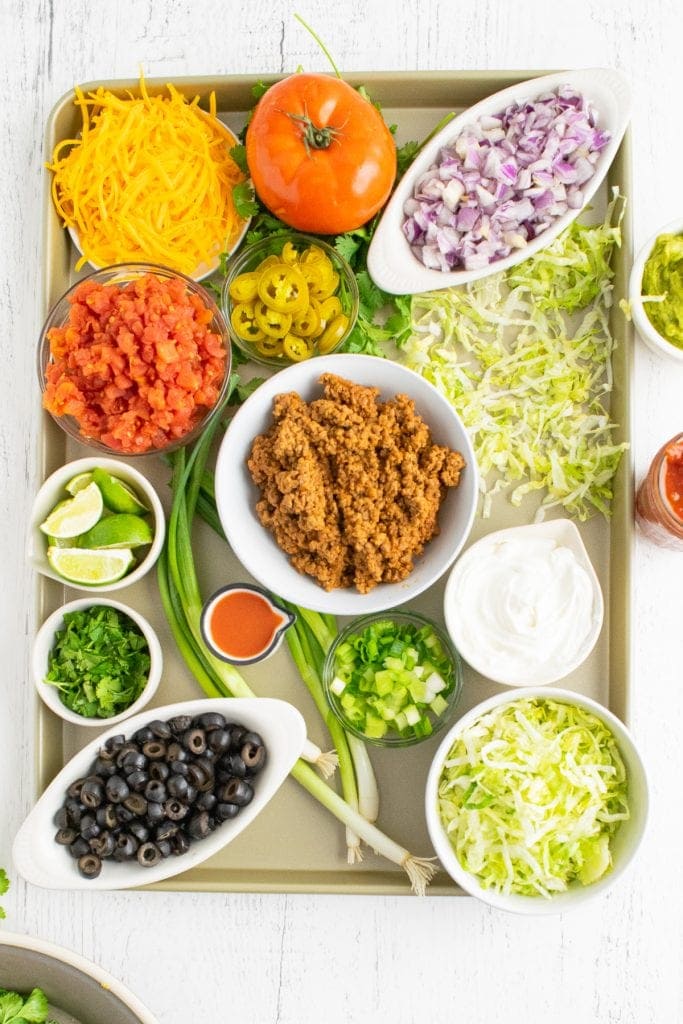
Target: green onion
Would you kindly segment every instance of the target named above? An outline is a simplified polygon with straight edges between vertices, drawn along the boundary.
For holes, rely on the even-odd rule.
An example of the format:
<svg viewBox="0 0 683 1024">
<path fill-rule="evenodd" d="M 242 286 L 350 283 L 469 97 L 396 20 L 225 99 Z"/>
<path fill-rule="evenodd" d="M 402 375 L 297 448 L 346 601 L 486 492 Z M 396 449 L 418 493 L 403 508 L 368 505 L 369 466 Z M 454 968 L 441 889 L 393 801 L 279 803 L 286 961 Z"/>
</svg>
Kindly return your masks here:
<svg viewBox="0 0 683 1024">
<path fill-rule="evenodd" d="M 173 500 L 163 552 L 159 560 L 157 572 L 162 603 L 178 648 L 196 679 L 209 696 L 254 696 L 236 668 L 212 656 L 204 644 L 199 625 L 202 602 L 191 543 L 191 533 L 195 512 L 201 512 L 212 499 L 203 485 L 206 461 L 220 420 L 218 413 L 187 455 L 184 448 L 171 454 Z M 308 792 L 373 849 L 404 869 L 414 892 L 423 895 L 436 869 L 432 858 L 417 858 L 369 822 L 300 758 L 290 773 Z M 332 623 L 324 618 L 321 623 L 331 630 Z"/>
</svg>

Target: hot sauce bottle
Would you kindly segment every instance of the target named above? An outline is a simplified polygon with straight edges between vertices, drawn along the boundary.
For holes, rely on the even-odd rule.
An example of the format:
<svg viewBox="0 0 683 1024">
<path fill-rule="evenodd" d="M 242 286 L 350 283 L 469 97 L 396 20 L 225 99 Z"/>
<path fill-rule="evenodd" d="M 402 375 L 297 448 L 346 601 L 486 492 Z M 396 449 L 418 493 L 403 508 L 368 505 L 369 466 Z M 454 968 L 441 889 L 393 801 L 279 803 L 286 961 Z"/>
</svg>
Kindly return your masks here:
<svg viewBox="0 0 683 1024">
<path fill-rule="evenodd" d="M 683 433 L 677 435 L 663 445 L 653 459 L 649 469 L 638 490 L 636 500 L 636 515 L 639 526 L 644 535 L 661 547 L 683 551 Z"/>
</svg>

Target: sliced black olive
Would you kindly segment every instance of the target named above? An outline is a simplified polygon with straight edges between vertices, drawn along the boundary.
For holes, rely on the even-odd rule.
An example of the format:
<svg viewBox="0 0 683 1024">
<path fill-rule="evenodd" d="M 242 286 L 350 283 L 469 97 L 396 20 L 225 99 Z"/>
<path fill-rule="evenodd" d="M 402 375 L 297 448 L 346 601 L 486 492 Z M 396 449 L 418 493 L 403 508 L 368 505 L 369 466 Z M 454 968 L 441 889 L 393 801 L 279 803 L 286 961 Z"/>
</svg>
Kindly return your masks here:
<svg viewBox="0 0 683 1024">
<path fill-rule="evenodd" d="M 147 765 L 147 757 L 140 751 L 128 751 L 119 762 L 119 767 L 123 769 L 124 773 L 127 775 L 134 771 L 141 771 L 145 769 Z"/>
<path fill-rule="evenodd" d="M 81 820 L 79 828 L 81 836 L 86 840 L 90 840 L 96 837 L 100 834 L 101 830 L 94 815 L 84 814 Z"/>
<path fill-rule="evenodd" d="M 106 745 L 99 749 L 96 759 L 92 762 L 90 773 L 93 774 L 97 774 L 97 766 L 99 763 L 106 764 L 110 764 L 115 761 L 115 752 L 108 749 Z"/>
<path fill-rule="evenodd" d="M 205 792 L 202 791 L 195 802 L 195 807 L 200 810 L 206 810 L 211 811 L 215 806 L 217 802 L 217 798 L 214 792 L 209 791 Z"/>
<path fill-rule="evenodd" d="M 129 823 L 128 830 L 138 842 L 143 843 L 149 839 L 150 831 L 148 827 L 141 821 L 136 820 Z"/>
<path fill-rule="evenodd" d="M 132 821 L 137 816 L 123 805 L 118 805 L 116 813 L 118 822 L 122 825 L 126 825 Z"/>
<path fill-rule="evenodd" d="M 187 750 L 196 755 L 202 754 L 206 749 L 206 734 L 203 729 L 193 728 L 184 733 L 182 739 L 183 744 Z"/>
<path fill-rule="evenodd" d="M 127 781 L 117 774 L 107 779 L 105 786 L 106 795 L 108 800 L 113 803 L 121 803 L 130 793 L 130 789 Z"/>
<path fill-rule="evenodd" d="M 187 803 L 187 796 L 189 784 L 186 778 L 180 775 L 172 775 L 168 780 L 166 786 L 168 794 L 172 797 Z"/>
<path fill-rule="evenodd" d="M 152 761 L 149 766 L 149 778 L 159 781 L 166 781 L 170 774 L 170 769 L 168 764 L 164 761 Z M 187 770 L 186 762 L 174 762 L 174 765 L 180 766 Z"/>
<path fill-rule="evenodd" d="M 102 862 L 99 856 L 91 852 L 86 853 L 78 858 L 78 867 L 81 874 L 85 877 L 90 879 L 95 878 L 100 874 L 102 866 Z"/>
<path fill-rule="evenodd" d="M 231 746 L 234 751 L 242 747 L 243 739 L 247 732 L 245 728 L 237 724 L 231 723 L 228 728 L 230 733 L 231 741 Z"/>
<path fill-rule="evenodd" d="M 112 775 L 116 772 L 116 766 L 112 755 L 108 755 L 105 759 L 100 755 L 93 763 L 91 767 L 91 773 L 107 779 L 106 778 Z"/>
<path fill-rule="evenodd" d="M 170 798 L 163 804 L 164 812 L 167 818 L 174 822 L 182 820 L 188 814 L 189 808 L 178 799 L 176 798 Z"/>
<path fill-rule="evenodd" d="M 126 742 L 117 750 L 116 761 L 117 767 L 121 767 L 125 758 L 128 753 L 138 753 L 138 748 L 136 744 L 131 742 Z"/>
<path fill-rule="evenodd" d="M 151 828 L 164 819 L 165 813 L 164 815 L 163 803 L 149 802 L 145 819 L 146 822 Z"/>
<path fill-rule="evenodd" d="M 81 789 L 80 798 L 81 803 L 87 808 L 92 809 L 96 809 L 103 803 L 105 792 L 101 780 L 90 777 L 84 781 Z"/>
<path fill-rule="evenodd" d="M 170 839 L 158 840 L 157 845 L 162 857 L 165 858 L 169 856 L 172 852 L 172 843 L 174 839 Z"/>
<path fill-rule="evenodd" d="M 161 853 L 157 845 L 152 842 L 144 842 L 139 848 L 137 852 L 137 859 L 139 864 L 144 867 L 151 867 L 157 864 L 161 859 Z"/>
<path fill-rule="evenodd" d="M 168 723 L 160 720 L 156 720 L 147 724 L 154 737 L 164 740 L 169 740 L 172 734 L 171 729 Z"/>
<path fill-rule="evenodd" d="M 65 806 L 61 806 L 55 814 L 53 818 L 53 823 L 60 829 L 66 829 L 69 825 L 69 818 L 67 810 Z"/>
<path fill-rule="evenodd" d="M 182 735 L 186 730 L 190 728 L 192 724 L 192 720 L 191 716 L 185 715 L 178 715 L 169 720 L 168 724 L 172 733 L 176 735 Z"/>
<path fill-rule="evenodd" d="M 184 761 L 176 760 L 170 766 L 170 773 L 176 775 L 187 776 L 189 767 L 188 763 Z M 164 767 L 168 767 L 165 764 Z"/>
<path fill-rule="evenodd" d="M 55 835 L 55 840 L 58 844 L 68 846 L 74 843 L 78 836 L 78 834 L 74 828 L 65 827 L 58 830 Z"/>
<path fill-rule="evenodd" d="M 72 856 L 76 859 L 90 852 L 89 844 L 85 839 L 80 836 L 69 846 L 69 850 Z"/>
<path fill-rule="evenodd" d="M 104 745 L 104 750 L 110 753 L 117 753 L 126 742 L 125 735 L 119 734 L 108 739 Z"/>
<path fill-rule="evenodd" d="M 132 738 L 137 744 L 141 745 L 153 739 L 154 738 L 154 734 L 149 726 L 146 726 L 139 729 L 134 733 Z"/>
<path fill-rule="evenodd" d="M 265 746 L 262 742 L 258 744 L 246 738 L 240 752 L 241 757 L 244 762 L 249 773 L 255 774 L 261 770 L 265 763 L 266 759 L 266 750 Z"/>
<path fill-rule="evenodd" d="M 188 751 L 178 742 L 173 742 L 168 745 L 166 758 L 167 762 L 172 763 L 178 761 L 189 761 L 190 755 Z"/>
<path fill-rule="evenodd" d="M 229 749 L 231 740 L 229 731 L 225 729 L 217 729 L 213 731 L 207 731 L 207 743 L 210 750 L 217 754 L 221 754 L 225 752 Z"/>
<path fill-rule="evenodd" d="M 233 818 L 238 814 L 240 809 L 238 805 L 230 802 L 218 802 L 213 812 L 217 822 L 221 822 Z"/>
<path fill-rule="evenodd" d="M 240 778 L 246 777 L 247 768 L 244 761 L 239 753 L 232 753 L 221 758 L 221 767 L 227 770 L 231 775 Z"/>
<path fill-rule="evenodd" d="M 245 806 L 252 800 L 254 793 L 252 786 L 245 779 L 233 778 L 221 787 L 217 794 L 220 802 L 233 803 L 239 806 Z"/>
<path fill-rule="evenodd" d="M 198 792 L 196 788 L 191 784 L 189 784 L 186 794 L 185 800 L 188 805 L 193 805 L 197 798 Z"/>
<path fill-rule="evenodd" d="M 126 834 L 122 834 L 117 837 L 114 853 L 114 858 L 120 861 L 130 859 L 135 856 L 139 845 L 137 841 L 133 836 Z"/>
<path fill-rule="evenodd" d="M 162 841 L 171 839 L 178 831 L 180 826 L 176 823 L 167 819 L 158 825 L 155 831 L 155 837 L 156 841 Z"/>
<path fill-rule="evenodd" d="M 134 770 L 126 777 L 126 781 L 131 790 L 136 793 L 139 793 L 143 791 L 149 781 L 150 775 L 146 770 Z"/>
<path fill-rule="evenodd" d="M 203 839 L 210 833 L 209 815 L 207 811 L 200 811 L 192 817 L 188 824 L 187 831 L 190 836 L 195 839 Z"/>
<path fill-rule="evenodd" d="M 167 751 L 167 747 L 165 742 L 156 738 L 152 738 L 143 744 L 142 748 L 142 752 L 149 760 L 159 760 L 165 757 Z"/>
<path fill-rule="evenodd" d="M 224 716 L 217 712 L 204 712 L 195 719 L 195 725 L 207 733 L 215 730 L 224 729 L 226 725 L 226 720 Z"/>
<path fill-rule="evenodd" d="M 163 803 L 167 798 L 167 787 L 163 782 L 156 780 L 150 780 L 145 788 L 144 793 L 147 800 L 152 802 Z"/>
<path fill-rule="evenodd" d="M 137 816 L 143 816 L 147 810 L 148 802 L 142 794 L 138 793 L 133 793 L 123 801 L 123 805 L 125 808 Z"/>
<path fill-rule="evenodd" d="M 67 790 L 67 796 L 72 799 L 80 799 L 81 790 L 85 781 L 85 776 L 84 778 L 80 778 L 71 783 Z"/>
<path fill-rule="evenodd" d="M 116 840 L 111 832 L 105 831 L 98 836 L 90 840 L 90 850 L 99 857 L 104 858 L 111 857 L 114 851 L 116 844 Z"/>
<path fill-rule="evenodd" d="M 187 835 L 183 832 L 178 832 L 173 838 L 170 843 L 173 854 L 177 856 L 185 853 L 189 850 L 191 843 Z"/>
<path fill-rule="evenodd" d="M 195 786 L 200 792 L 205 792 L 212 788 L 213 784 L 214 773 L 213 766 L 202 758 L 190 765 L 188 772 L 188 780 L 190 784 Z"/>
<path fill-rule="evenodd" d="M 81 802 L 74 798 L 67 798 L 63 806 L 67 813 L 70 826 L 71 825 L 77 827 L 84 812 L 80 803 Z"/>
<path fill-rule="evenodd" d="M 108 829 L 114 829 L 118 824 L 118 819 L 116 809 L 116 805 L 110 803 L 103 808 L 99 808 L 96 814 L 96 819 L 101 828 Z"/>
</svg>

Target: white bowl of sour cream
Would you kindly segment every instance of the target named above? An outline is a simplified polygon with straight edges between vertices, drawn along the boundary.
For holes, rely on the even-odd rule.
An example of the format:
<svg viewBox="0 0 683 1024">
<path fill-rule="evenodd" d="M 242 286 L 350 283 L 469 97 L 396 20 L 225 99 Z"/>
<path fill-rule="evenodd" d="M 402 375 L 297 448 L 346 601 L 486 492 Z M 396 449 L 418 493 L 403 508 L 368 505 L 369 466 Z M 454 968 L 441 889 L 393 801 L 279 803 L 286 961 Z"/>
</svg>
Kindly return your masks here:
<svg viewBox="0 0 683 1024">
<path fill-rule="evenodd" d="M 506 686 L 546 686 L 567 676 L 586 659 L 594 647 L 603 624 L 604 602 L 600 585 L 578 529 L 569 519 L 560 519 L 492 532 L 470 546 L 453 566 L 444 591 L 444 618 L 450 637 L 466 663 L 484 677 Z"/>
</svg>

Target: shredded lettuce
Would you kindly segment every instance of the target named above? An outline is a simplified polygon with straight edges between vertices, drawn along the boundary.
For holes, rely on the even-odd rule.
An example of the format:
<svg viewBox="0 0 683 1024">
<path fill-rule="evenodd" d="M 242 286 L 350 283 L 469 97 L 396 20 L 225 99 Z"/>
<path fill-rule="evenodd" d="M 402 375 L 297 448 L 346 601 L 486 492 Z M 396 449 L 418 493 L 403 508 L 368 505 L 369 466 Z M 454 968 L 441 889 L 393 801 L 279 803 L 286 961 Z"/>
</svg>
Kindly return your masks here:
<svg viewBox="0 0 683 1024">
<path fill-rule="evenodd" d="M 492 275 L 464 286 L 412 297 L 412 332 L 401 343 L 400 360 L 430 380 L 453 404 L 471 435 L 482 479 L 482 516 L 489 516 L 494 496 L 505 489 L 516 507 L 529 492 L 543 491 L 537 519 L 555 505 L 584 522 L 597 511 L 609 516 L 614 476 L 627 443 L 616 443 L 606 401 L 612 387 L 611 358 L 615 343 L 609 325 L 612 289 L 611 253 L 621 240 L 620 224 L 624 209 L 623 198 L 615 188 L 603 222 L 591 227 L 574 222 L 547 248 L 505 273 Z"/>
<path fill-rule="evenodd" d="M 595 715 L 574 705 L 547 698 L 520 698 L 487 713 L 461 732 L 445 759 L 438 790 L 440 816 L 460 865 L 477 878 L 483 887 L 507 894 L 550 897 L 567 889 L 572 881 L 588 886 L 608 872 L 612 863 L 610 840 L 623 820 L 629 819 L 627 772 L 615 739 L 604 723 Z"/>
</svg>

